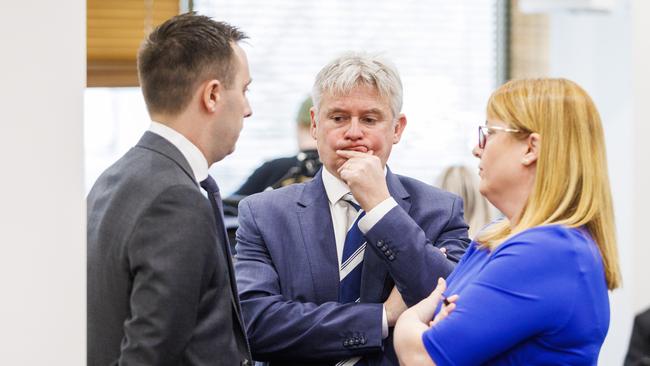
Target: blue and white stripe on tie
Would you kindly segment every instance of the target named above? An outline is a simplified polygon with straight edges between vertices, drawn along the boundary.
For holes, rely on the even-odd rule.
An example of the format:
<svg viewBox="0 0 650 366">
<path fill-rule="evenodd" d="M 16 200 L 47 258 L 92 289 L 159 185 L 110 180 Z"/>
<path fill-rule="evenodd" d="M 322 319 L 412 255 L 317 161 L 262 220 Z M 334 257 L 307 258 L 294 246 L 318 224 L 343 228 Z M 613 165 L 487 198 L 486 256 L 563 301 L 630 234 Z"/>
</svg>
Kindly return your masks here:
<svg viewBox="0 0 650 366">
<path fill-rule="evenodd" d="M 342 199 L 350 205 L 356 212 L 356 216 L 352 224 L 348 229 L 345 240 L 339 270 L 340 275 L 339 298 L 340 303 L 360 302 L 360 289 L 363 260 L 366 246 L 366 240 L 358 226 L 358 222 L 365 214 L 358 204 L 354 202 L 351 194 L 346 194 Z M 357 356 L 338 362 L 335 366 L 358 366 L 363 364 L 361 361 L 362 357 Z"/>
<path fill-rule="evenodd" d="M 364 237 L 358 226 L 358 222 L 365 214 L 364 210 L 360 210 L 360 206 L 355 203 L 350 199 L 346 195 L 343 199 L 353 207 L 357 212 L 356 218 L 348 230 L 344 243 L 340 266 L 339 270 L 340 274 L 339 299 L 340 303 L 358 302 L 360 298 L 360 292 L 361 276 L 364 253 L 365 253 L 366 242 Z"/>
</svg>

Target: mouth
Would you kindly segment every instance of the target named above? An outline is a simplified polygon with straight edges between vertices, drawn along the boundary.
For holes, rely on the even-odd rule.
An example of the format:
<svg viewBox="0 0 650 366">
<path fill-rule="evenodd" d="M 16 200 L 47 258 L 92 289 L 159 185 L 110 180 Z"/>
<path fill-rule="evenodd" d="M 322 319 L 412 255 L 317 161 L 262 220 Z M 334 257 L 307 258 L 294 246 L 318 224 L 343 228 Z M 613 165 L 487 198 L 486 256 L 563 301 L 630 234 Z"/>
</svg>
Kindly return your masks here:
<svg viewBox="0 0 650 366">
<path fill-rule="evenodd" d="M 350 146 L 343 149 L 344 150 L 355 151 L 365 153 L 369 151 L 369 150 L 367 147 L 360 145 L 356 146 Z"/>
</svg>

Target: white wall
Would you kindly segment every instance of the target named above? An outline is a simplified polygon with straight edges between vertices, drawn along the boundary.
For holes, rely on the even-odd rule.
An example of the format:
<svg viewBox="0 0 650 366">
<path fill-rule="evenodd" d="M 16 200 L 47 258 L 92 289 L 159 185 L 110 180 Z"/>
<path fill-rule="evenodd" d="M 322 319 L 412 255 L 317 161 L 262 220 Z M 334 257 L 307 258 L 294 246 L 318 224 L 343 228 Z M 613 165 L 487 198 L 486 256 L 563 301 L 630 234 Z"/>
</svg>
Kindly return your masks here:
<svg viewBox="0 0 650 366">
<path fill-rule="evenodd" d="M 0 62 L 0 152 L 2 175 L 0 182 L 0 353 L 3 365 L 85 365 L 85 217 L 83 181 L 83 151 L 82 126 L 83 90 L 85 82 L 85 0 L 54 1 L 37 0 L 33 1 L 3 1 L 0 5 L 0 43 L 3 47 Z"/>
<path fill-rule="evenodd" d="M 634 270 L 633 274 L 636 281 L 633 306 L 636 313 L 650 306 L 650 243 L 648 243 L 648 224 L 650 220 L 650 152 L 648 148 L 650 144 L 650 42 L 648 38 L 650 34 L 650 1 L 644 0 L 634 0 L 632 10 L 633 19 L 632 34 L 632 69 L 634 73 L 633 81 L 634 125 L 634 169 L 635 173 L 634 182 L 635 205 L 634 214 L 635 223 L 634 230 Z"/>
<path fill-rule="evenodd" d="M 650 153 L 644 147 L 650 145 L 650 110 L 649 73 L 650 57 L 647 36 L 650 32 L 650 3 L 646 0 L 619 0 L 610 12 L 555 12 L 550 14 L 550 75 L 558 77 L 565 77 L 576 81 L 589 92 L 599 109 L 605 128 L 609 168 L 615 207 L 620 257 L 623 275 L 623 288 L 611 293 L 611 315 L 610 330 L 600 356 L 599 365 L 621 365 L 628 345 L 634 313 L 650 305 L 649 271 L 650 251 L 645 228 L 650 221 L 650 203 L 648 170 Z"/>
</svg>

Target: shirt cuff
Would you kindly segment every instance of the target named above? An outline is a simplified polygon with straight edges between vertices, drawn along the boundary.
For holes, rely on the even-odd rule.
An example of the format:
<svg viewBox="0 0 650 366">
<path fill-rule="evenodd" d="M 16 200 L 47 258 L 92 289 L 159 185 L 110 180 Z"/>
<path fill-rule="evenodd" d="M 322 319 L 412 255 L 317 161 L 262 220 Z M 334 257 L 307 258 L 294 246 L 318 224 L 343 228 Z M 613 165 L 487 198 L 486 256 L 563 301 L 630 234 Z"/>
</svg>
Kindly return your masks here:
<svg viewBox="0 0 650 366">
<path fill-rule="evenodd" d="M 383 311 L 382 320 L 382 339 L 386 339 L 388 337 L 389 333 L 388 325 L 387 320 L 387 316 L 385 306 L 382 306 Z"/>
<path fill-rule="evenodd" d="M 358 225 L 359 229 L 364 235 L 373 228 L 375 224 L 383 218 L 393 207 L 397 206 L 397 202 L 391 197 L 390 197 L 385 200 L 366 213 L 364 217 L 359 220 Z"/>
</svg>

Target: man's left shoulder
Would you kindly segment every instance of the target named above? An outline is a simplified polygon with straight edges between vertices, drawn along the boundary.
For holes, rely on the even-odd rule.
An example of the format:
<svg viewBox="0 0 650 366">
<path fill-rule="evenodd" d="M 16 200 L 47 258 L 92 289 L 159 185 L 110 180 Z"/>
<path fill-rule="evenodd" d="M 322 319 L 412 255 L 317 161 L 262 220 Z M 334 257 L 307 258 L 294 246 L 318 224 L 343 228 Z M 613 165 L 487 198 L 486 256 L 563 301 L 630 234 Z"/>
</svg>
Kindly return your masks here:
<svg viewBox="0 0 650 366">
<path fill-rule="evenodd" d="M 401 175 L 396 175 L 400 182 L 411 197 L 413 202 L 417 202 L 423 200 L 431 200 L 445 202 L 451 205 L 455 200 L 459 199 L 459 196 L 428 184 L 417 179 Z"/>
</svg>

